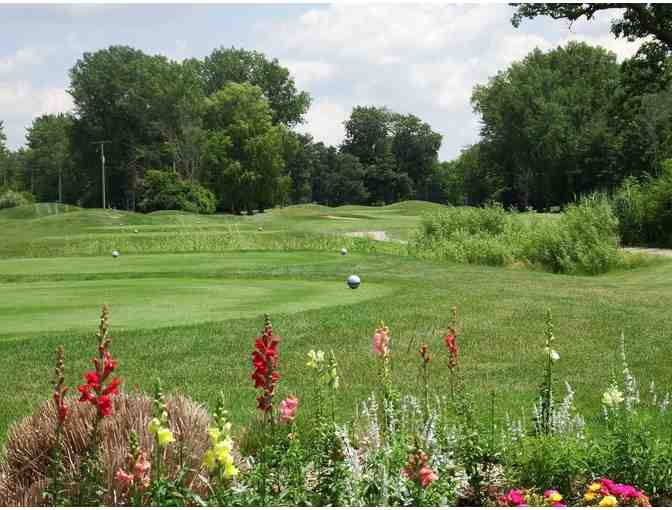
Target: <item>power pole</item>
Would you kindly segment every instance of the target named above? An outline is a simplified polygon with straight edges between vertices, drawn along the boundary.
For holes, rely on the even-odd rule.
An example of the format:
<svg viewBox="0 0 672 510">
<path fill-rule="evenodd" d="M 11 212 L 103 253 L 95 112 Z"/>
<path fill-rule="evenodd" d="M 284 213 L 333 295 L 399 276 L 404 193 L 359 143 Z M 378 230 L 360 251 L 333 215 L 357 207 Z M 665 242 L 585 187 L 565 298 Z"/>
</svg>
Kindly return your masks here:
<svg viewBox="0 0 672 510">
<path fill-rule="evenodd" d="M 106 209 L 106 188 L 105 167 L 104 144 L 112 142 L 109 140 L 103 140 L 101 141 L 96 141 L 91 143 L 99 145 L 99 149 L 101 154 L 101 168 L 102 176 L 101 174 L 102 188 L 102 205 L 103 209 Z"/>
<path fill-rule="evenodd" d="M 61 165 L 59 165 L 58 185 L 58 196 L 59 194 L 58 202 L 62 204 L 62 172 Z"/>
</svg>

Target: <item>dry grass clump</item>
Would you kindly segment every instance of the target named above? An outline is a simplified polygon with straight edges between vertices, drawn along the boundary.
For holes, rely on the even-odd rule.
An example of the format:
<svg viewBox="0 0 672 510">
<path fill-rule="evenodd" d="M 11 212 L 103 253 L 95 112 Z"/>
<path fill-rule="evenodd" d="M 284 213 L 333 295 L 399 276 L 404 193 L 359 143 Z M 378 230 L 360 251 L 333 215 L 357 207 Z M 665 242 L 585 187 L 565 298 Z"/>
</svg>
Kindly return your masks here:
<svg viewBox="0 0 672 510">
<path fill-rule="evenodd" d="M 4 452 L 0 458 L 0 506 L 33 506 L 44 504 L 42 493 L 46 486 L 50 462 L 50 454 L 56 443 L 56 410 L 53 402 L 49 401 L 40 405 L 34 414 L 16 423 L 10 428 Z M 101 503 L 107 505 L 114 504 L 116 488 L 114 476 L 118 468 L 124 466 L 129 452 L 129 433 L 134 430 L 138 435 L 140 447 L 150 454 L 150 459 L 154 459 L 155 443 L 147 428 L 152 416 L 152 400 L 149 396 L 136 392 L 128 394 L 120 394 L 113 399 L 114 409 L 112 416 L 103 419 L 98 427 L 99 453 L 106 492 Z M 195 490 L 199 490 L 199 473 L 203 456 L 209 445 L 207 427 L 211 419 L 204 407 L 181 395 L 171 395 L 166 399 L 170 428 L 177 440 L 166 449 L 162 472 L 168 477 L 175 475 L 182 466 L 188 469 L 187 483 L 192 484 Z M 96 410 L 91 404 L 77 402 L 73 397 L 67 400 L 70 409 L 61 434 L 61 462 L 68 481 L 67 492 L 78 493 L 77 476 L 82 458 L 91 441 Z"/>
</svg>

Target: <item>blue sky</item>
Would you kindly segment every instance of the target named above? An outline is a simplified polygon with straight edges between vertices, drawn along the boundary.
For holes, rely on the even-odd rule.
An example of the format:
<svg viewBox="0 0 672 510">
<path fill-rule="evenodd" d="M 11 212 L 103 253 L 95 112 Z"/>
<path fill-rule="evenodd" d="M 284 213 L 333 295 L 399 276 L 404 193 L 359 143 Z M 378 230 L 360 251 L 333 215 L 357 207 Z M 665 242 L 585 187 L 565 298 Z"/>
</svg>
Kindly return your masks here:
<svg viewBox="0 0 672 510">
<path fill-rule="evenodd" d="M 578 21 L 570 29 L 568 23 L 544 19 L 524 22 L 519 30 L 509 23 L 513 8 L 505 4 L 406 4 L 384 5 L 379 3 L 368 5 L 251 4 L 245 5 L 123 5 L 119 4 L 75 5 L 0 5 L 2 36 L 0 40 L 0 119 L 4 121 L 9 144 L 13 149 L 25 143 L 25 130 L 36 115 L 70 110 L 73 105 L 67 92 L 69 69 L 83 53 L 116 44 L 130 45 L 151 54 L 159 53 L 178 60 L 188 57 L 203 57 L 219 46 L 255 49 L 277 59 L 291 71 L 299 87 L 313 95 L 313 105 L 299 131 L 311 132 L 315 138 L 336 145 L 342 138 L 344 121 L 355 104 L 385 105 L 396 112 L 416 114 L 443 135 L 440 159 L 453 159 L 463 147 L 478 140 L 478 121 L 468 101 L 472 88 L 538 46 L 546 50 L 576 39 L 603 46 L 625 59 L 636 51 L 637 44 L 614 39 L 609 30 L 610 15 L 604 13 L 591 23 Z"/>
</svg>

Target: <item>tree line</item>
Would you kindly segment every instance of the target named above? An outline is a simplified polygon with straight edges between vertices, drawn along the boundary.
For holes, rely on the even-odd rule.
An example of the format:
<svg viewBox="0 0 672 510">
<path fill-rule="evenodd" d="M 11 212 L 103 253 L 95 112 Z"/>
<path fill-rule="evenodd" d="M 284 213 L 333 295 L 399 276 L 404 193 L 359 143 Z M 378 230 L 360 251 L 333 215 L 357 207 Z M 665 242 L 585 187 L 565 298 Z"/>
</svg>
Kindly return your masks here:
<svg viewBox="0 0 672 510">
<path fill-rule="evenodd" d="M 293 203 L 318 202 L 331 205 L 350 203 L 367 204 L 428 197 L 429 178 L 436 164 L 442 137 L 414 115 L 401 115 L 378 107 L 356 107 L 346 125 L 347 140 L 338 148 L 315 142 L 310 135 L 297 134 L 292 128 L 301 123 L 312 99 L 308 93 L 298 90 L 286 67 L 258 52 L 232 48 L 218 48 L 203 60 L 193 59 L 177 62 L 125 46 L 115 46 L 85 55 L 70 70 L 70 93 L 75 104 L 72 114 L 42 115 L 27 129 L 27 146 L 11 153 L 4 146 L 1 166 L 3 186 L 25 189 L 42 201 L 62 201 L 100 207 L 102 203 L 102 159 L 104 150 L 107 205 L 127 209 L 168 207 L 155 198 L 159 189 L 168 185 L 214 200 L 215 209 L 235 213 Z"/>
<path fill-rule="evenodd" d="M 438 161 L 442 137 L 416 115 L 398 113 L 384 107 L 365 105 L 355 106 L 345 124 L 345 138 L 339 146 L 328 146 L 294 130 L 301 123 L 311 104 L 311 95 L 298 89 L 288 70 L 277 61 L 255 51 L 218 47 L 208 57 L 177 62 L 123 45 L 85 54 L 71 68 L 69 92 L 74 100 L 73 113 L 37 117 L 27 132 L 25 147 L 9 152 L 0 121 L 0 187 L 30 191 L 39 201 L 58 201 L 101 207 L 101 142 L 105 151 L 107 204 L 120 208 L 147 210 L 178 207 L 239 213 L 281 205 L 315 202 L 328 205 L 389 203 L 414 198 L 458 205 L 496 201 L 512 207 L 542 210 L 564 205 L 589 191 L 614 189 L 627 177 L 641 178 L 659 173 L 665 161 L 672 158 L 672 100 L 670 56 L 672 41 L 665 27 L 672 26 L 672 8 L 662 4 L 622 4 L 623 14 L 612 25 L 613 34 L 634 39 L 648 37 L 635 56 L 619 64 L 612 52 L 575 41 L 547 52 L 536 49 L 472 90 L 471 103 L 481 122 L 480 139 L 451 161 Z M 573 21 L 618 4 L 519 4 L 511 21 L 517 27 L 526 17 L 547 16 Z"/>
</svg>

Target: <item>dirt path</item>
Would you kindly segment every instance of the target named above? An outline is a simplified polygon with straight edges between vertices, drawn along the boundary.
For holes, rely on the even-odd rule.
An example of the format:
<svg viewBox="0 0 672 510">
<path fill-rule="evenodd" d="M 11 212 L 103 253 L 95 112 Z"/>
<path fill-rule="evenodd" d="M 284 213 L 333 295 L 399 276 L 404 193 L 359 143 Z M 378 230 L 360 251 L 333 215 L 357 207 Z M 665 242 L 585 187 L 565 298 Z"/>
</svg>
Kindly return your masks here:
<svg viewBox="0 0 672 510">
<path fill-rule="evenodd" d="M 672 257 L 672 249 L 647 248 L 637 247 L 624 247 L 623 250 L 633 253 L 641 253 L 668 257 Z"/>
</svg>

